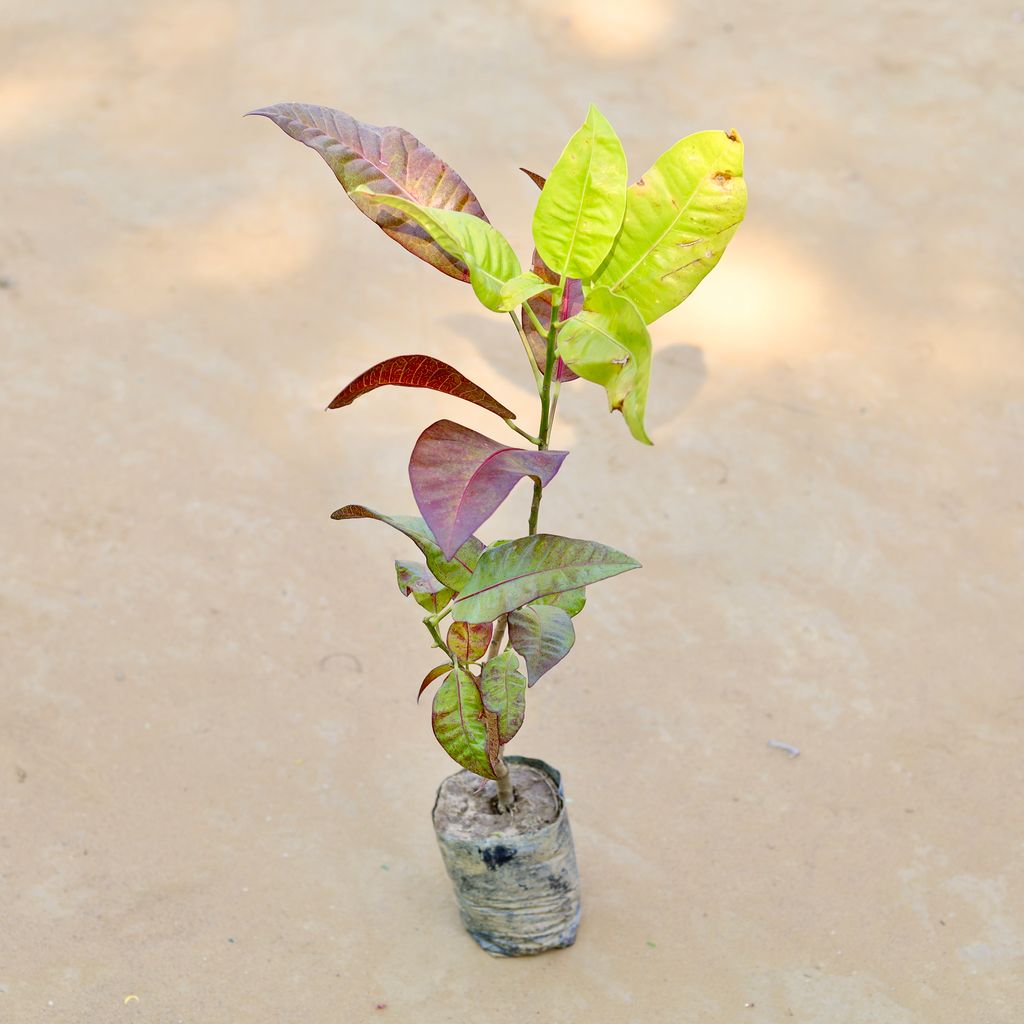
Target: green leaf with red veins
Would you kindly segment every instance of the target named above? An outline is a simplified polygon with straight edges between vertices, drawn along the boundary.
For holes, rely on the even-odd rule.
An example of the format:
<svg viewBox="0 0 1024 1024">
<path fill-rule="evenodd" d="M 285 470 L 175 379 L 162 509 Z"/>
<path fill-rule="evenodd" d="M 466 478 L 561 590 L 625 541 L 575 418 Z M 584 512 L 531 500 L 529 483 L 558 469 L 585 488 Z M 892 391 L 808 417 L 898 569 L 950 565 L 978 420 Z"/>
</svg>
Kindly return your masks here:
<svg viewBox="0 0 1024 1024">
<path fill-rule="evenodd" d="M 498 737 L 501 744 L 507 744 L 516 734 L 524 721 L 526 680 L 519 671 L 519 662 L 514 652 L 508 650 L 491 659 L 483 666 L 480 683 L 483 706 L 497 718 Z"/>
<path fill-rule="evenodd" d="M 426 565 L 417 562 L 403 561 L 395 561 L 397 581 L 400 591 L 406 596 L 412 595 L 419 606 L 432 613 L 436 613 L 448 605 L 453 596 L 453 591 L 435 579 Z"/>
<path fill-rule="evenodd" d="M 491 639 L 493 628 L 493 622 L 474 624 L 461 621 L 453 621 L 449 627 L 446 642 L 448 646 L 460 662 L 469 664 L 480 660 L 486 653 Z"/>
<path fill-rule="evenodd" d="M 433 424 L 422 433 L 415 446 L 409 464 L 410 481 L 418 508 L 446 557 L 456 550 L 498 507 L 519 480 L 528 476 L 546 485 L 558 470 L 567 453 L 556 451 L 536 451 L 511 448 L 449 420 L 442 420 Z"/>
<path fill-rule="evenodd" d="M 622 224 L 626 201 L 627 165 L 622 145 L 611 126 L 595 107 L 591 106 L 584 124 L 572 137 L 547 178 L 536 207 L 533 222 L 533 235 L 536 246 L 547 265 L 558 274 L 588 280 L 598 269 L 609 252 Z"/>
<path fill-rule="evenodd" d="M 526 296 L 543 289 L 544 283 L 539 280 L 524 282 L 518 257 L 502 234 L 488 223 L 470 215 L 421 205 L 396 197 L 378 194 L 366 189 L 359 189 L 353 194 L 365 202 L 399 210 L 420 226 L 446 251 L 464 261 L 469 269 L 471 283 L 476 295 L 485 306 L 493 311 L 509 311 Z M 523 287 L 528 282 L 533 287 Z M 506 285 L 510 291 L 505 294 Z"/>
<path fill-rule="evenodd" d="M 476 197 L 460 176 L 409 132 L 396 126 L 380 127 L 361 122 L 341 111 L 309 104 L 282 103 L 250 112 L 270 119 L 289 135 L 317 152 L 323 158 L 357 207 L 399 244 L 440 271 L 459 280 L 469 281 L 469 272 L 465 263 L 442 248 L 416 221 L 395 208 L 368 203 L 354 192 L 362 186 L 436 208 L 457 211 L 486 221 L 486 216 Z"/>
<path fill-rule="evenodd" d="M 410 538 L 426 557 L 429 569 L 436 579 L 454 591 L 458 591 L 470 577 L 484 546 L 477 538 L 471 537 L 464 542 L 450 559 L 445 556 L 426 523 L 418 517 L 400 516 L 389 516 L 357 504 L 342 507 L 331 514 L 331 519 L 342 520 L 369 518 L 385 523 Z"/>
<path fill-rule="evenodd" d="M 509 643 L 526 660 L 530 687 L 569 653 L 575 641 L 575 632 L 569 615 L 560 607 L 533 604 L 510 613 L 508 619 Z"/>
<path fill-rule="evenodd" d="M 422 682 L 418 691 L 416 699 L 418 703 L 424 691 L 428 688 L 431 683 L 442 675 L 452 670 L 452 666 L 450 662 L 446 663 L 431 670 L 427 673 Z"/>
<path fill-rule="evenodd" d="M 438 359 L 420 354 L 393 357 L 379 363 L 362 373 L 350 383 L 335 397 L 327 408 L 336 409 L 350 405 L 361 396 L 383 386 L 397 386 L 428 389 L 447 394 L 477 405 L 504 419 L 515 419 L 515 414 L 454 368 Z"/>
<path fill-rule="evenodd" d="M 627 190 L 625 219 L 612 251 L 592 282 L 631 299 L 649 324 L 683 301 L 716 265 L 743 218 L 748 200 L 743 174 L 743 144 L 736 132 L 706 131 L 686 137 L 660 156 L 651 168 Z"/>
<path fill-rule="evenodd" d="M 595 542 L 544 534 L 518 539 L 487 550 L 481 555 L 472 576 L 462 589 L 453 606 L 454 616 L 467 622 L 489 622 L 542 596 L 567 592 L 639 567 L 640 563 L 621 552 Z"/>
<path fill-rule="evenodd" d="M 476 682 L 470 673 L 462 669 L 456 669 L 449 673 L 435 694 L 432 709 L 432 726 L 435 737 L 448 754 L 461 766 L 476 774 L 489 779 L 496 778 L 491 761 L 496 759 L 497 751 L 489 741 L 480 692 Z"/>
<path fill-rule="evenodd" d="M 630 300 L 601 286 L 587 293 L 584 310 L 565 325 L 558 335 L 558 352 L 568 365 L 583 378 L 606 388 L 610 410 L 621 411 L 634 438 L 645 444 L 652 444 L 643 424 L 651 370 L 651 340 L 642 316 Z"/>
<path fill-rule="evenodd" d="M 584 587 L 578 589 L 539 598 L 535 601 L 530 602 L 530 606 L 537 605 L 550 605 L 560 608 L 567 613 L 570 617 L 574 617 L 582 611 L 586 603 L 586 592 Z"/>
</svg>

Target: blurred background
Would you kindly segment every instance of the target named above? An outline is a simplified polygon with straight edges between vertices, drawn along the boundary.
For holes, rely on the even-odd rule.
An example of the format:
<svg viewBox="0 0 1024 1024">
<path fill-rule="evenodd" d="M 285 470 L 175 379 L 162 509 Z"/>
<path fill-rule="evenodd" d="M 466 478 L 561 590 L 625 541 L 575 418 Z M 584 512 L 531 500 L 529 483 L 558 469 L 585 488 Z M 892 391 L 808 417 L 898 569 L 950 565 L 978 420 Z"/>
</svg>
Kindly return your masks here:
<svg viewBox="0 0 1024 1024">
<path fill-rule="evenodd" d="M 288 4 L 275 0 L 0 2 L 0 343 L 3 488 L 0 729 L 0 1019 L 13 1022 L 276 1022 L 485 1020 L 908 1024 L 1018 1021 L 1024 993 L 1024 816 L 1022 812 L 1024 440 L 1020 205 L 1024 11 L 1013 2 L 934 3 L 406 2 Z M 750 212 L 719 266 L 688 302 L 656 324 L 649 450 L 635 444 L 598 389 L 581 382 L 563 389 L 554 444 L 573 451 L 542 505 L 543 529 L 601 540 L 640 558 L 646 569 L 592 588 L 573 657 L 534 688 L 515 752 L 546 758 L 564 772 L 585 889 L 583 925 L 575 948 L 527 961 L 492 961 L 462 932 L 429 822 L 435 786 L 452 768 L 413 696 L 432 660 L 416 608 L 396 591 L 391 560 L 416 551 L 379 523 L 332 523 L 328 513 L 348 501 L 413 513 L 405 464 L 418 431 L 446 415 L 491 432 L 488 414 L 439 395 L 394 389 L 329 415 L 322 408 L 359 371 L 393 353 L 424 352 L 446 359 L 532 423 L 532 381 L 508 319 L 483 312 L 468 289 L 412 258 L 361 217 L 317 156 L 244 111 L 285 99 L 336 106 L 370 123 L 404 125 L 456 167 L 525 258 L 536 189 L 516 167 L 547 171 L 593 101 L 618 129 L 635 177 L 685 133 L 735 127 L 746 140 Z M 530 497 L 522 485 L 484 536 L 520 532 Z"/>
</svg>

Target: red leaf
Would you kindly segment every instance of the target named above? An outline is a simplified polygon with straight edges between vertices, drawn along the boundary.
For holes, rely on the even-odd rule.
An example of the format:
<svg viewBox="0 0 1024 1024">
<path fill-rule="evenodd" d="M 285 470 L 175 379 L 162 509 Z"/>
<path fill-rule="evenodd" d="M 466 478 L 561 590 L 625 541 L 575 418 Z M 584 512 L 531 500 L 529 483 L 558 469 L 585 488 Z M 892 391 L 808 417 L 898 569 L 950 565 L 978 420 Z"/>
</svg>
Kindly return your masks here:
<svg viewBox="0 0 1024 1024">
<path fill-rule="evenodd" d="M 320 154 L 357 207 L 387 234 L 408 250 L 447 275 L 463 281 L 469 281 L 468 267 L 441 248 L 424 229 L 395 209 L 367 203 L 351 192 L 362 185 L 369 185 L 374 192 L 395 195 L 435 208 L 459 211 L 488 220 L 476 197 L 462 178 L 447 164 L 406 130 L 394 126 L 380 127 L 360 122 L 343 112 L 331 108 L 299 103 L 281 103 L 250 112 L 270 119 L 289 135 Z"/>
<path fill-rule="evenodd" d="M 543 189 L 546 183 L 546 178 L 539 174 L 524 167 L 519 168 L 541 191 Z"/>
<path fill-rule="evenodd" d="M 349 405 L 364 394 L 386 385 L 423 388 L 445 393 L 478 405 L 505 419 L 514 419 L 516 415 L 451 366 L 430 356 L 415 354 L 394 357 L 377 364 L 358 376 L 333 399 L 327 408 L 336 409 Z"/>
<path fill-rule="evenodd" d="M 421 684 L 416 699 L 418 703 L 422 694 L 432 682 L 452 669 L 451 663 L 447 663 L 437 667 L 428 672 Z"/>
<path fill-rule="evenodd" d="M 519 480 L 526 476 L 537 478 L 545 486 L 556 473 L 568 453 L 557 451 L 531 451 L 509 447 L 449 420 L 442 420 L 431 425 L 419 437 L 410 459 L 409 472 L 414 496 L 421 513 L 443 553 L 454 552 L 497 508 Z"/>
<path fill-rule="evenodd" d="M 448 646 L 461 662 L 468 663 L 479 661 L 486 653 L 492 637 L 493 623 L 471 624 L 459 621 L 453 621 L 449 628 L 446 640 Z"/>
</svg>

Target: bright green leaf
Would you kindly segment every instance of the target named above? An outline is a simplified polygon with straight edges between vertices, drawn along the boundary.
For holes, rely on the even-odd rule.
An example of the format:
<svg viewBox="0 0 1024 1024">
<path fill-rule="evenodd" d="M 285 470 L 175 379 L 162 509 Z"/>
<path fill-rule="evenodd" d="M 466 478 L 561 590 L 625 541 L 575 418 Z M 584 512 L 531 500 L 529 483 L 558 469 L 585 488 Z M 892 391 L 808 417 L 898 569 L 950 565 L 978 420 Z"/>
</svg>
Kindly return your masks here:
<svg viewBox="0 0 1024 1024">
<path fill-rule="evenodd" d="M 573 135 L 545 183 L 533 217 L 533 235 L 537 249 L 546 264 L 556 273 L 570 277 L 588 279 L 595 273 L 609 252 L 622 223 L 626 200 L 627 168 L 623 147 L 610 124 L 592 105 L 583 126 Z"/>
<path fill-rule="evenodd" d="M 518 539 L 487 550 L 481 555 L 473 574 L 456 600 L 453 611 L 455 617 L 468 622 L 489 622 L 542 596 L 566 592 L 639 567 L 639 563 L 625 554 L 595 542 L 543 534 Z"/>
<path fill-rule="evenodd" d="M 526 680 L 519 671 L 518 658 L 513 651 L 507 650 L 488 661 L 483 667 L 480 683 L 483 706 L 497 717 L 499 740 L 502 744 L 508 743 L 518 731 L 524 721 Z"/>
<path fill-rule="evenodd" d="M 425 555 L 429 569 L 435 578 L 453 591 L 458 591 L 470 577 L 484 546 L 477 538 L 471 537 L 462 545 L 450 560 L 446 559 L 429 528 L 422 518 L 406 516 L 388 516 L 361 505 L 351 504 L 332 512 L 331 518 L 337 520 L 368 518 L 381 521 L 409 537 Z"/>
<path fill-rule="evenodd" d="M 502 287 L 500 293 L 500 304 L 499 311 L 504 312 L 512 311 L 524 302 L 544 292 L 553 290 L 553 286 L 543 280 L 535 273 L 527 271 L 508 281 Z"/>
<path fill-rule="evenodd" d="M 627 192 L 626 211 L 621 230 L 608 259 L 593 281 L 631 299 L 649 324 L 684 300 L 716 264 L 745 214 L 747 196 L 743 173 L 743 143 L 735 132 L 705 131 L 686 137 L 663 154 Z"/>
<path fill-rule="evenodd" d="M 432 707 L 432 728 L 439 743 L 454 760 L 468 770 L 489 779 L 496 778 L 491 763 L 498 751 L 489 749 L 482 699 L 476 681 L 467 671 L 456 669 L 449 673 L 435 694 Z"/>
<path fill-rule="evenodd" d="M 509 640 L 512 647 L 526 659 L 530 686 L 534 685 L 543 675 L 561 661 L 570 652 L 575 640 L 575 631 L 568 613 L 559 607 L 548 605 L 528 605 L 509 614 L 508 620 Z"/>
<path fill-rule="evenodd" d="M 521 276 L 521 265 L 513 249 L 501 233 L 486 221 L 470 214 L 424 206 L 390 194 L 378 194 L 362 186 L 352 193 L 365 202 L 399 210 L 420 226 L 446 251 L 464 262 L 470 270 L 470 281 L 476 295 L 485 306 L 494 311 L 509 311 L 516 303 L 506 306 L 502 295 L 503 286 Z"/>
<path fill-rule="evenodd" d="M 583 311 L 568 321 L 558 334 L 558 353 L 567 366 L 581 377 L 605 387 L 610 409 L 621 411 L 634 438 L 646 444 L 651 444 L 643 423 L 651 369 L 651 340 L 642 316 L 630 299 L 613 293 L 605 286 L 588 292 Z"/>
</svg>

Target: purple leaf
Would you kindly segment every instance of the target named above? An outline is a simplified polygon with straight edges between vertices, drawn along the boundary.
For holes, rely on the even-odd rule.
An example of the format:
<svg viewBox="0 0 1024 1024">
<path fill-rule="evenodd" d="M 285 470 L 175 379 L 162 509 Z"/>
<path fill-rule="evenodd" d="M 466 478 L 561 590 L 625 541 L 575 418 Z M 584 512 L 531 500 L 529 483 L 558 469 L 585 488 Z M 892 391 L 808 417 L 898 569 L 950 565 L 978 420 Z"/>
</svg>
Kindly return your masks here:
<svg viewBox="0 0 1024 1024">
<path fill-rule="evenodd" d="M 548 671 L 560 662 L 570 651 L 575 640 L 575 632 L 569 615 L 561 608 L 553 605 L 533 604 L 509 613 L 508 619 L 509 641 L 514 650 L 523 656 L 527 664 L 529 683 L 531 687 Z"/>
<path fill-rule="evenodd" d="M 463 281 L 470 281 L 467 265 L 441 248 L 424 229 L 400 211 L 367 202 L 352 192 L 360 186 L 370 186 L 374 192 L 399 196 L 425 206 L 462 212 L 487 220 L 479 201 L 462 178 L 452 168 L 406 130 L 395 126 L 380 127 L 360 122 L 343 112 L 327 107 L 298 103 L 281 103 L 250 112 L 270 119 L 291 137 L 320 153 L 356 206 L 400 245 L 447 275 Z"/>
<path fill-rule="evenodd" d="M 409 471 L 414 497 L 422 515 L 443 553 L 454 552 L 498 507 L 519 480 L 528 475 L 547 485 L 568 453 L 559 451 L 531 451 L 508 447 L 449 420 L 442 420 L 431 425 L 419 437 L 410 460 Z"/>
</svg>

